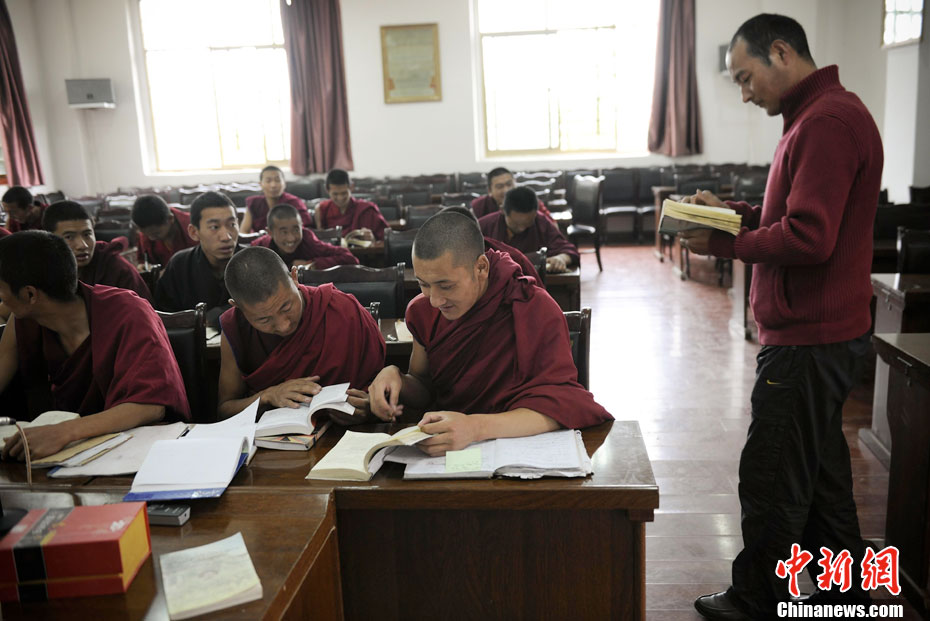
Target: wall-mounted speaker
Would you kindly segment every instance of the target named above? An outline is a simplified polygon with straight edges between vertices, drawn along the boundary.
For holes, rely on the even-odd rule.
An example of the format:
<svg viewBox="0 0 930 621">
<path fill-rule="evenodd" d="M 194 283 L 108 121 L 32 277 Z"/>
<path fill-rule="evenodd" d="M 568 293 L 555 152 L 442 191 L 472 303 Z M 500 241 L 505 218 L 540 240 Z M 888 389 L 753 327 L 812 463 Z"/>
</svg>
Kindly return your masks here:
<svg viewBox="0 0 930 621">
<path fill-rule="evenodd" d="M 115 108 L 115 102 L 111 80 L 107 79 L 65 79 L 69 107 L 82 109 L 87 108 Z"/>
</svg>

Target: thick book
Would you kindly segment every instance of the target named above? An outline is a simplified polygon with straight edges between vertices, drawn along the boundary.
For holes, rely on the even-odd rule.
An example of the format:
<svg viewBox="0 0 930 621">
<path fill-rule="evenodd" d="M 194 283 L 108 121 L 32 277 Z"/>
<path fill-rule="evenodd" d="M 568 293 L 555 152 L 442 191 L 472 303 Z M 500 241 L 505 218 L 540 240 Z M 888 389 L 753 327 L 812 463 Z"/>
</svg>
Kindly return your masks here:
<svg viewBox="0 0 930 621">
<path fill-rule="evenodd" d="M 347 431 L 339 441 L 310 471 L 306 479 L 367 481 L 376 473 L 383 461 L 383 454 L 376 458 L 376 453 L 389 446 L 407 446 L 415 444 L 431 436 L 416 426 L 403 429 L 392 435 L 381 433 L 367 433 Z"/>
<path fill-rule="evenodd" d="M 311 434 L 290 434 L 274 436 L 260 437 L 256 437 L 255 442 L 256 447 L 278 450 L 305 451 L 313 447 L 319 439 L 331 425 L 332 421 L 326 420 Z"/>
<path fill-rule="evenodd" d="M 659 227 L 660 233 L 673 235 L 683 231 L 698 229 L 714 229 L 723 231 L 734 235 L 738 234 L 741 227 L 741 216 L 735 211 L 728 208 L 682 203 L 666 199 L 663 204 Z"/>
<path fill-rule="evenodd" d="M 322 422 L 321 418 L 325 416 L 326 410 L 336 410 L 352 415 L 356 409 L 349 404 L 347 394 L 350 384 L 344 383 L 324 387 L 313 397 L 311 401 L 296 408 L 278 408 L 266 411 L 256 425 L 255 435 L 260 438 L 290 434 L 312 435 Z"/>
<path fill-rule="evenodd" d="M 263 596 L 262 586 L 240 532 L 213 543 L 161 555 L 159 560 L 168 614 L 172 621 L 202 615 L 259 599 Z"/>
<path fill-rule="evenodd" d="M 94 506 L 31 510 L 0 542 L 0 600 L 25 602 L 61 598 L 124 593 L 151 552 L 149 525 L 144 502 Z"/>
<path fill-rule="evenodd" d="M 252 403 L 235 416 L 217 423 L 194 425 L 187 434 L 176 439 L 160 440 L 154 442 L 135 476 L 129 493 L 125 496 L 124 500 L 158 501 L 215 497 L 222 495 L 236 473 L 252 453 L 259 400 L 257 397 Z"/>
<path fill-rule="evenodd" d="M 384 460 L 405 464 L 404 479 L 441 479 L 506 477 L 532 479 L 548 476 L 553 477 L 585 477 L 593 472 L 591 462 L 584 447 L 580 431 L 569 429 L 516 438 L 501 438 L 477 443 L 458 451 L 448 451 L 445 456 L 430 457 L 415 447 L 397 447 L 385 456 Z"/>
</svg>

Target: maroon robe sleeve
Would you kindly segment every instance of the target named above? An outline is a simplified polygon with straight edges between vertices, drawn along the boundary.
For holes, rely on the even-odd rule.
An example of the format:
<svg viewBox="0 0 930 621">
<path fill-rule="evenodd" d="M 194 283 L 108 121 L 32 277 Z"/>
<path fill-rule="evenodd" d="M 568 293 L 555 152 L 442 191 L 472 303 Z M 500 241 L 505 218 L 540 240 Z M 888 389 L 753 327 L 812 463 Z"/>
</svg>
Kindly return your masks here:
<svg viewBox="0 0 930 621">
<path fill-rule="evenodd" d="M 303 240 L 297 250 L 295 258 L 312 261 L 315 268 L 321 270 L 340 265 L 352 265 L 360 263 L 348 248 L 338 247 L 320 240 L 316 236 L 311 230 L 304 228 L 303 233 Z"/>
<path fill-rule="evenodd" d="M 471 208 L 477 219 L 479 219 L 491 213 L 499 211 L 499 208 L 493 198 L 489 194 L 475 199 L 471 203 Z"/>
<path fill-rule="evenodd" d="M 366 201 L 359 201 L 357 208 L 364 210 L 358 215 L 355 229 L 363 228 L 367 228 L 371 230 L 376 240 L 384 240 L 384 230 L 388 227 L 388 223 L 381 213 L 379 208 L 373 203 Z"/>
<path fill-rule="evenodd" d="M 298 212 L 304 227 L 313 227 L 315 224 L 314 220 L 307 208 L 305 201 L 295 195 L 291 194 L 285 192 L 279 199 L 277 204 L 288 204 L 294 207 Z"/>
<path fill-rule="evenodd" d="M 148 303 L 119 289 L 95 286 L 93 289 L 91 335 L 92 340 L 94 377 L 105 396 L 105 408 L 109 409 L 123 403 L 151 404 L 165 406 L 168 414 L 188 421 L 190 413 L 182 377 L 162 322 Z"/>
<path fill-rule="evenodd" d="M 566 239 L 559 229 L 550 221 L 546 219 L 539 214 L 537 218 L 536 225 L 540 232 L 540 238 L 547 249 L 547 256 L 550 257 L 560 254 L 568 254 L 571 258 L 571 264 L 575 266 L 580 265 L 580 255 L 576 247 Z"/>
</svg>

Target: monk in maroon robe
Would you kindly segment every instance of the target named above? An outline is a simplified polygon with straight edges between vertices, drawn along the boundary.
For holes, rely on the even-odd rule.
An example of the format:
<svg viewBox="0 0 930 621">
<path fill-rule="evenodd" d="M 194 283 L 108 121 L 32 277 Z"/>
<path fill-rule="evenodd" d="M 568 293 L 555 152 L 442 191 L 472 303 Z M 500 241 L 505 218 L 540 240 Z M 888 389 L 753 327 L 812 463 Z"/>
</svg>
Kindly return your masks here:
<svg viewBox="0 0 930 621">
<path fill-rule="evenodd" d="M 475 199 L 471 203 L 471 209 L 477 218 L 481 218 L 491 213 L 500 212 L 506 193 L 516 186 L 513 174 L 506 168 L 500 167 L 492 170 L 488 175 L 488 194 Z M 555 225 L 553 217 L 542 201 L 538 200 L 538 212 Z"/>
<path fill-rule="evenodd" d="M 294 407 L 310 401 L 323 385 L 350 383 L 349 402 L 357 409 L 353 415 L 333 413 L 332 418 L 342 424 L 362 423 L 369 419 L 368 396 L 364 390 L 383 366 L 386 346 L 377 323 L 355 298 L 328 284 L 318 287 L 298 286 L 294 269 L 290 274 L 279 256 L 268 248 L 250 247 L 236 254 L 227 265 L 225 279 L 233 307 L 221 316 L 221 365 L 219 385 L 219 416 L 224 418 L 236 413 L 259 396 L 261 408 Z"/>
<path fill-rule="evenodd" d="M 182 379 L 163 324 L 149 304 L 127 290 L 104 286 L 88 286 L 78 282 L 75 257 L 63 239 L 43 231 L 30 231 L 0 239 L 0 297 L 11 308 L 15 319 L 8 323 L 0 339 L 0 393 L 19 375 L 26 387 L 31 418 L 49 409 L 72 411 L 81 415 L 80 419 L 25 429 L 32 459 L 53 454 L 71 442 L 153 423 L 165 418 L 187 420 L 190 414 Z M 2 456 L 22 459 L 25 452 L 18 434 L 6 440 Z"/>
<path fill-rule="evenodd" d="M 171 257 L 180 250 L 196 246 L 198 242 L 191 237 L 188 231 L 190 220 L 189 212 L 173 207 L 169 207 L 161 197 L 149 194 L 137 198 L 132 209 L 132 219 L 139 230 L 137 250 L 137 260 L 138 264 L 151 263 L 166 266 Z"/>
<path fill-rule="evenodd" d="M 486 439 L 532 435 L 564 427 L 581 428 L 613 419 L 577 381 L 577 371 L 572 359 L 567 324 L 561 310 L 548 294 L 532 282 L 508 256 L 492 250 L 485 251 L 483 239 L 471 221 L 459 214 L 440 212 L 420 228 L 413 247 L 413 267 L 423 293 L 408 305 L 406 325 L 415 339 L 407 375 L 394 366 L 385 368 L 369 386 L 372 413 L 384 420 L 393 420 L 406 406 L 431 409 L 418 424 L 424 432 L 436 435 L 418 445 L 431 455 L 440 455 Z"/>
<path fill-rule="evenodd" d="M 326 175 L 326 189 L 331 199 L 322 201 L 316 208 L 316 225 L 318 229 L 331 228 L 337 226 L 342 226 L 343 237 L 356 238 L 367 241 L 384 240 L 384 231 L 388 225 L 378 206 L 371 202 L 352 198 L 349 175 L 345 170 L 333 169 Z"/>
<path fill-rule="evenodd" d="M 535 193 L 529 188 L 522 187 L 514 189 L 507 193 L 502 211 L 479 218 L 479 225 L 484 236 L 502 241 L 525 253 L 535 252 L 543 247 L 547 248 L 546 272 L 560 273 L 580 264 L 580 255 L 576 247 L 568 241 L 557 227 L 538 213 Z"/>
<path fill-rule="evenodd" d="M 261 231 L 267 229 L 267 217 L 270 210 L 275 206 L 281 204 L 288 204 L 293 206 L 299 213 L 304 226 L 312 227 L 314 221 L 303 200 L 295 195 L 285 192 L 286 185 L 282 170 L 275 166 L 267 166 L 260 172 L 260 182 L 263 194 L 252 196 L 246 198 L 246 212 L 240 226 L 241 233 L 248 233 Z"/>
<path fill-rule="evenodd" d="M 27 230 L 38 230 L 42 228 L 42 219 L 46 205 L 34 199 L 30 191 L 22 186 L 14 186 L 5 192 L 0 200 L 3 209 L 7 214 L 7 229 L 12 233 Z"/>
<path fill-rule="evenodd" d="M 311 269 L 321 270 L 340 265 L 352 265 L 360 262 L 348 249 L 321 241 L 310 229 L 304 228 L 295 209 L 291 205 L 283 204 L 272 209 L 268 216 L 268 233 L 253 241 L 251 245 L 270 248 L 280 256 L 288 268 L 295 266 L 307 266 Z"/>
<path fill-rule="evenodd" d="M 485 250 L 495 250 L 500 252 L 509 254 L 511 258 L 521 267 L 524 275 L 533 277 L 538 285 L 542 281 L 534 265 L 524 253 L 503 242 L 484 236 Z M 444 209 L 444 211 L 459 213 L 473 220 L 476 226 L 479 226 L 478 221 L 474 213 L 466 207 L 462 206 L 452 206 Z"/>
<path fill-rule="evenodd" d="M 74 201 L 58 201 L 47 208 L 44 215 L 44 225 L 48 231 L 64 239 L 74 254 L 78 267 L 78 279 L 88 285 L 107 285 L 134 291 L 141 297 L 152 303 L 152 295 L 136 268 L 120 254 L 128 249 L 128 240 L 123 236 L 109 242 L 97 242 L 95 236 L 92 222 L 84 207 Z"/>
</svg>

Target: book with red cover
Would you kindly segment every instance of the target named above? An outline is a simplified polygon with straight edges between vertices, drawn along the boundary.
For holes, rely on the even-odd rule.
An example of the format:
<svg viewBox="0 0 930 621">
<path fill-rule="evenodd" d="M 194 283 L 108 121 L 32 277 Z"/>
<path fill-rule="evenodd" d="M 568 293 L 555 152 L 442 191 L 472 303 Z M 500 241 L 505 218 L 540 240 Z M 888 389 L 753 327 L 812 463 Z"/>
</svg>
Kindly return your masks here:
<svg viewBox="0 0 930 621">
<path fill-rule="evenodd" d="M 43 601 L 47 599 L 124 593 L 151 552 L 150 534 L 145 502 L 133 502 L 96 506 L 81 506 L 72 508 L 31 510 L 0 542 L 0 601 Z"/>
</svg>

